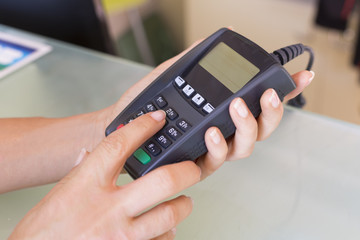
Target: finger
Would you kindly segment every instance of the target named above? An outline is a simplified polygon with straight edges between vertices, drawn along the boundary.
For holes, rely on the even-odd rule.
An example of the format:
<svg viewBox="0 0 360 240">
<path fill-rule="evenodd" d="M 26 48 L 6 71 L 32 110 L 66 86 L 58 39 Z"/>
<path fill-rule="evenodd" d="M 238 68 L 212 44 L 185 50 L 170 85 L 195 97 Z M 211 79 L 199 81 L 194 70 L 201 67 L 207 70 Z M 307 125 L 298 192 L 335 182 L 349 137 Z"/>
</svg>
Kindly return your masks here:
<svg viewBox="0 0 360 240">
<path fill-rule="evenodd" d="M 257 123 L 255 119 L 249 110 L 245 102 L 240 98 L 236 98 L 231 102 L 230 107 L 230 115 L 236 128 L 235 134 L 233 139 L 229 143 L 229 149 L 227 159 L 228 161 L 236 160 L 247 157 L 252 153 L 257 136 Z"/>
<path fill-rule="evenodd" d="M 302 92 L 305 88 L 305 87 L 309 85 L 314 78 L 315 74 L 313 71 L 302 71 L 292 75 L 292 77 L 296 85 L 296 89 L 295 89 L 286 96 L 285 95 L 284 101 L 287 101 L 295 97 Z"/>
<path fill-rule="evenodd" d="M 184 219 L 191 213 L 193 205 L 191 198 L 184 196 L 180 196 L 172 200 L 164 202 L 158 205 L 147 212 L 135 218 L 132 226 L 136 228 L 136 234 L 135 239 L 147 239 L 156 237 L 161 235 L 169 231 L 175 227 Z"/>
<path fill-rule="evenodd" d="M 228 151 L 227 143 L 219 129 L 215 127 L 212 127 L 207 130 L 205 134 L 205 141 L 208 152 L 204 156 L 200 157 L 196 163 L 201 169 L 201 180 L 205 179 L 206 177 L 210 175 L 220 167 L 224 162 L 226 158 Z"/>
<path fill-rule="evenodd" d="M 94 175 L 96 181 L 102 186 L 108 185 L 109 183 L 113 183 L 115 187 L 116 180 L 127 158 L 144 142 L 162 128 L 165 122 L 165 112 L 161 110 L 146 114 L 138 118 L 111 134 L 100 143 L 84 163 L 82 168 L 84 168 L 84 172 L 92 175 L 89 178 Z"/>
<path fill-rule="evenodd" d="M 121 191 L 118 192 L 120 198 L 126 194 L 128 201 L 124 203 L 125 209 L 128 216 L 133 217 L 137 215 L 141 212 L 159 202 L 187 188 L 200 181 L 201 170 L 193 161 L 186 161 L 180 163 L 172 164 L 161 167 L 130 183 L 122 187 Z"/>
<path fill-rule="evenodd" d="M 154 240 L 170 240 L 175 239 L 176 233 L 176 228 L 173 228 L 173 229 L 167 232 L 162 235 L 155 238 L 152 239 Z"/>
<path fill-rule="evenodd" d="M 257 140 L 260 141 L 265 139 L 270 136 L 272 132 L 276 129 L 280 122 L 283 114 L 283 107 L 279 98 L 275 90 L 271 89 L 267 89 L 269 90 L 265 91 L 260 100 L 261 107 L 262 111 L 258 118 L 258 133 Z"/>
</svg>

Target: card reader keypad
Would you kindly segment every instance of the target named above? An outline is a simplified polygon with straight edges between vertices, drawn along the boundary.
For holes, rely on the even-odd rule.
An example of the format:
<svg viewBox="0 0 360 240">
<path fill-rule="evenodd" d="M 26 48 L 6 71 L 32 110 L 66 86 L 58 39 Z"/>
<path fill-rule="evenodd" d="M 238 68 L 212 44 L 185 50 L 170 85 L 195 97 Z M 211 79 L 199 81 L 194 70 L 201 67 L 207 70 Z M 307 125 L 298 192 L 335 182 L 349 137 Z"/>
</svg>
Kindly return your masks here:
<svg viewBox="0 0 360 240">
<path fill-rule="evenodd" d="M 167 121 L 166 127 L 158 134 L 148 141 L 145 145 L 144 149 L 140 148 L 133 155 L 138 161 L 144 165 L 147 164 L 151 161 L 151 156 L 155 157 L 159 155 L 175 141 L 179 139 L 191 126 L 189 122 L 184 119 L 178 119 L 179 115 L 173 107 L 169 106 L 165 98 L 161 95 L 154 97 L 153 102 L 147 103 L 144 108 L 139 110 L 132 116 L 127 120 L 125 124 L 129 123 L 146 112 L 150 112 L 155 111 L 159 108 L 159 109 L 163 109 L 166 113 Z M 184 85 L 185 81 L 182 83 L 178 81 L 178 86 Z M 118 125 L 122 127 L 125 125 L 124 124 Z M 172 122 L 176 120 L 176 122 Z"/>
<path fill-rule="evenodd" d="M 190 123 L 185 118 L 179 118 L 179 115 L 175 109 L 167 101 L 162 95 L 158 95 L 150 102 L 145 105 L 143 109 L 138 110 L 134 115 L 129 118 L 125 124 L 129 123 L 136 118 L 148 112 L 156 111 L 158 109 L 162 109 L 166 112 L 167 122 L 166 126 L 155 136 L 146 143 L 144 149 L 140 148 L 134 153 L 134 157 L 143 165 L 148 164 L 151 160 L 151 156 L 154 157 L 160 155 L 167 148 L 181 137 L 188 129 L 192 127 Z M 180 94 L 182 94 L 193 107 L 204 115 L 211 113 L 215 109 L 212 105 L 190 85 L 178 75 L 174 81 L 176 87 L 180 90 Z M 119 126 L 124 126 L 124 123 Z"/>
</svg>

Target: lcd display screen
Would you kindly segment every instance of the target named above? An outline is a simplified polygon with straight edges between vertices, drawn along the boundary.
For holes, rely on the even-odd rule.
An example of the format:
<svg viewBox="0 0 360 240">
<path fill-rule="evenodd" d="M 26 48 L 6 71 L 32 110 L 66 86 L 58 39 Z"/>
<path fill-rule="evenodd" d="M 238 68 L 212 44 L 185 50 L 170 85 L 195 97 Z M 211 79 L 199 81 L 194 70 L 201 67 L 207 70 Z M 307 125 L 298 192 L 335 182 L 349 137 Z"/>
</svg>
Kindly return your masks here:
<svg viewBox="0 0 360 240">
<path fill-rule="evenodd" d="M 203 68 L 219 81 L 227 88 L 234 93 L 238 91 L 260 71 L 257 67 L 243 57 L 225 43 L 221 42 L 211 50 L 205 57 L 200 60 L 199 65 Z"/>
</svg>

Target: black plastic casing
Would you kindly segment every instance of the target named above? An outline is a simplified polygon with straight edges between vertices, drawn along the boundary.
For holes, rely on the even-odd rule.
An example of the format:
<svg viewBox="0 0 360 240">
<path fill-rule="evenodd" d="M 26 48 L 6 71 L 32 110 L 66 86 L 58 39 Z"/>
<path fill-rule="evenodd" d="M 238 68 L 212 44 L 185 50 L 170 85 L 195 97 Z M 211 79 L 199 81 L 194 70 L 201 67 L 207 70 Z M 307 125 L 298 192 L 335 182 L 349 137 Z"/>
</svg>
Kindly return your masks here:
<svg viewBox="0 0 360 240">
<path fill-rule="evenodd" d="M 230 103 L 234 98 L 239 97 L 243 98 L 253 115 L 257 118 L 261 112 L 260 103 L 260 98 L 266 89 L 272 88 L 276 91 L 281 101 L 282 101 L 285 95 L 294 90 L 296 86 L 288 72 L 264 50 L 253 42 L 238 34 L 226 28 L 222 28 L 210 36 L 190 51 L 170 67 L 130 103 L 124 111 L 120 113 L 106 129 L 106 136 L 115 131 L 120 124 L 126 124 L 127 120 L 137 112 L 144 108 L 145 104 L 153 101 L 156 96 L 161 95 L 167 100 L 169 106 L 175 109 L 181 118 L 185 119 L 193 126 L 167 148 L 162 150 L 160 155 L 153 157 L 146 149 L 144 144 L 140 147 L 151 156 L 151 161 L 147 164 L 143 165 L 133 155 L 128 159 L 125 165 L 126 171 L 135 179 L 144 175 L 155 168 L 168 164 L 179 162 L 186 160 L 194 160 L 208 151 L 204 141 L 204 136 L 207 129 L 213 126 L 217 126 L 221 131 L 226 139 L 235 133 L 235 127 L 229 113 L 229 107 Z M 177 76 L 182 76 L 191 69 L 214 47 L 222 41 L 246 59 L 260 69 L 259 73 L 254 77 L 237 92 L 217 106 L 209 115 L 202 114 L 193 107 L 182 95 L 180 90 L 175 86 L 174 81 Z M 175 121 L 169 121 L 168 125 L 175 126 Z"/>
</svg>

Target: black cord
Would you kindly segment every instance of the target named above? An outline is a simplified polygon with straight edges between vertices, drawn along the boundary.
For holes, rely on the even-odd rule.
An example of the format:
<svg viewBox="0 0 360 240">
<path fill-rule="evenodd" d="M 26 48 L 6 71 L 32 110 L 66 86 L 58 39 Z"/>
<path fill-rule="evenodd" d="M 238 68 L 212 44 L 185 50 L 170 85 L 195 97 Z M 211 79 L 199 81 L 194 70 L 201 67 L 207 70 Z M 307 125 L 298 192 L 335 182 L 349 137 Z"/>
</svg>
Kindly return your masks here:
<svg viewBox="0 0 360 240">
<path fill-rule="evenodd" d="M 279 63 L 283 65 L 300 55 L 305 51 L 309 53 L 310 56 L 308 64 L 306 68 L 306 70 L 310 71 L 312 67 L 314 60 L 314 54 L 313 50 L 309 47 L 299 43 L 300 44 L 295 44 L 275 51 L 271 54 Z M 288 101 L 287 105 L 293 106 L 298 108 L 302 108 L 306 103 L 306 101 L 302 94 L 301 93 L 294 98 Z"/>
<path fill-rule="evenodd" d="M 306 68 L 306 70 L 310 71 L 312 68 L 312 67 L 314 60 L 314 53 L 312 49 L 313 48 L 311 48 L 307 46 L 305 46 L 304 48 L 304 52 L 305 51 L 309 52 L 310 58 L 308 64 Z"/>
</svg>

